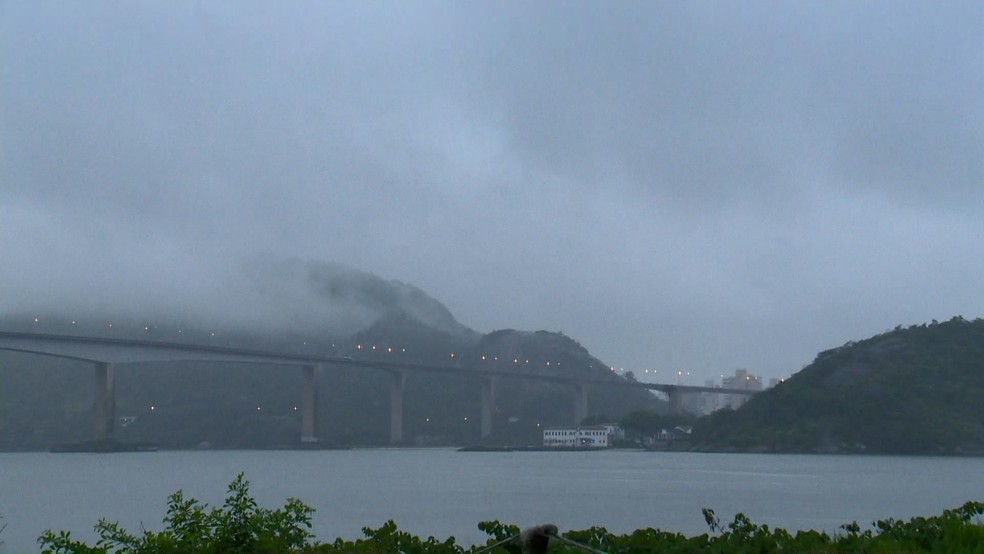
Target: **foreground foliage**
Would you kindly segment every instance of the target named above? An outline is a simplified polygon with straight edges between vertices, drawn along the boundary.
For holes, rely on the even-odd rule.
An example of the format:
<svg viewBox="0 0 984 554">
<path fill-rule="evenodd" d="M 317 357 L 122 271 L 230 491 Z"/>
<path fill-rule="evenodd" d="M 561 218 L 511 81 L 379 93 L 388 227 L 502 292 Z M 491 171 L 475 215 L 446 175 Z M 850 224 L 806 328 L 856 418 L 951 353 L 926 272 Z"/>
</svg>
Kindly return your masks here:
<svg viewBox="0 0 984 554">
<path fill-rule="evenodd" d="M 180 491 L 170 495 L 164 531 L 142 530 L 141 534 L 131 534 L 115 523 L 102 519 L 94 526 L 99 538 L 94 545 L 73 539 L 68 531 L 45 531 L 38 540 L 44 554 L 169 554 L 188 553 L 275 554 L 298 553 L 350 554 L 363 553 L 458 554 L 487 552 L 487 546 L 460 547 L 453 537 L 442 542 L 432 537 L 424 539 L 400 530 L 391 520 L 376 529 L 364 528 L 364 538 L 352 541 L 339 538 L 329 543 L 315 543 L 311 528 L 313 509 L 297 499 L 289 499 L 282 508 L 272 510 L 259 507 L 248 491 L 249 482 L 240 473 L 230 485 L 223 507 L 210 509 L 194 499 L 185 499 Z M 958 508 L 947 510 L 937 516 L 913 518 L 907 521 L 889 519 L 875 522 L 872 529 L 862 531 L 857 522 L 842 526 L 842 532 L 834 535 L 815 531 L 790 532 L 756 524 L 739 512 L 729 524 L 723 526 L 712 510 L 705 509 L 703 513 L 710 532 L 692 537 L 650 528 L 637 530 L 628 534 L 614 534 L 601 527 L 563 533 L 565 543 L 551 541 L 550 553 L 574 553 L 592 549 L 612 553 L 708 553 L 863 552 L 984 552 L 984 502 L 969 502 Z M 488 546 L 508 540 L 519 535 L 519 527 L 492 521 L 479 523 L 479 528 L 489 535 Z M 521 546 L 514 540 L 490 550 L 496 553 L 521 554 Z"/>
<path fill-rule="evenodd" d="M 166 530 L 159 532 L 145 530 L 139 535 L 134 535 L 121 528 L 118 523 L 100 519 L 94 529 L 100 537 L 94 547 L 72 539 L 69 532 L 63 531 L 56 534 L 50 530 L 45 531 L 38 540 L 42 547 L 42 552 L 87 554 L 118 553 L 217 553 L 242 554 L 258 552 L 297 552 L 309 548 L 313 535 L 310 531 L 313 509 L 297 499 L 290 498 L 282 509 L 271 510 L 259 507 L 248 491 L 248 483 L 241 472 L 228 487 L 228 493 L 223 507 L 210 509 L 195 499 L 185 499 L 181 490 L 169 496 L 167 514 L 164 519 Z"/>
</svg>

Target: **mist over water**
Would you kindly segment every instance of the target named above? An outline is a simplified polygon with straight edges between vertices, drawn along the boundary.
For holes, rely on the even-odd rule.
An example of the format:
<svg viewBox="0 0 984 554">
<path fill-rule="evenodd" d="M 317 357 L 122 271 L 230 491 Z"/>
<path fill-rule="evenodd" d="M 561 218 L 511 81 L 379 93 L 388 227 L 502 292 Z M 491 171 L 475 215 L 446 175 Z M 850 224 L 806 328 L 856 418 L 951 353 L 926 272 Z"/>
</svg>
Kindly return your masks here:
<svg viewBox="0 0 984 554">
<path fill-rule="evenodd" d="M 241 470 L 251 482 L 251 494 L 266 508 L 280 507 L 288 496 L 298 497 L 315 508 L 314 531 L 320 540 L 360 537 L 362 526 L 376 527 L 393 518 L 401 529 L 423 536 L 456 537 L 461 544 L 484 543 L 486 536 L 475 527 L 480 521 L 494 519 L 523 526 L 551 522 L 566 530 L 600 525 L 621 533 L 648 526 L 691 534 L 707 532 L 700 508 L 713 508 L 724 523 L 739 511 L 771 527 L 836 531 L 838 526 L 856 520 L 863 528 L 876 519 L 932 515 L 970 500 L 979 500 L 984 487 L 984 458 L 966 458 L 656 453 L 625 451 L 498 453 L 461 453 L 448 449 L 374 449 L 342 451 L 196 451 L 101 455 L 84 454 L 0 453 L 0 511 L 7 522 L 0 553 L 37 552 L 36 537 L 46 528 L 70 530 L 77 538 L 93 538 L 91 529 L 100 516 L 119 521 L 130 530 L 160 529 L 168 495 L 177 490 L 213 505 L 221 505 L 227 485 Z"/>
</svg>

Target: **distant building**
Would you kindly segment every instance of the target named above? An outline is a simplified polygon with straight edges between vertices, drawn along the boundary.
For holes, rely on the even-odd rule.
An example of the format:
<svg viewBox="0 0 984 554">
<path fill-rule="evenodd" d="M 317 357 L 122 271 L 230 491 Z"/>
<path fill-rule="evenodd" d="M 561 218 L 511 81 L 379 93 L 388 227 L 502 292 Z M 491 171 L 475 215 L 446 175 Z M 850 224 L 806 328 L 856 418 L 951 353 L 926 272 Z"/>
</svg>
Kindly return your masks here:
<svg viewBox="0 0 984 554">
<path fill-rule="evenodd" d="M 728 394 L 709 392 L 703 392 L 694 395 L 692 412 L 699 414 L 709 414 L 724 408 L 736 409 L 743 405 L 751 396 L 740 394 Z M 734 376 L 723 376 L 720 385 L 712 380 L 706 381 L 704 386 L 711 388 L 723 388 L 754 391 L 763 391 L 763 377 L 750 374 L 746 368 L 736 369 Z M 774 386 L 776 381 L 780 380 L 773 379 L 769 386 Z"/>
<path fill-rule="evenodd" d="M 747 369 L 742 368 L 735 370 L 735 375 L 722 378 L 722 388 L 755 391 L 761 391 L 763 388 L 762 378 L 748 373 Z M 727 395 L 725 406 L 732 409 L 736 409 L 743 405 L 750 397 L 746 395 L 735 395 Z"/>
<path fill-rule="evenodd" d="M 672 429 L 663 429 L 658 433 L 640 436 L 640 442 L 643 447 L 662 447 L 674 442 L 679 441 L 688 440 L 691 436 L 692 430 L 692 426 L 678 426 Z"/>
<path fill-rule="evenodd" d="M 710 392 L 702 392 L 691 395 L 691 404 L 688 411 L 698 415 L 706 415 L 721 409 L 726 405 L 722 394 Z M 713 380 L 706 380 L 703 385 L 708 388 L 720 388 L 721 385 Z"/>
<path fill-rule="evenodd" d="M 579 447 L 606 448 L 612 445 L 616 437 L 623 433 L 621 429 L 613 425 L 599 426 L 544 429 L 543 434 L 543 447 Z"/>
<path fill-rule="evenodd" d="M 625 440 L 625 432 L 622 428 L 617 425 L 613 424 L 604 424 L 600 426 L 605 428 L 608 433 L 610 442 L 619 441 Z"/>
</svg>

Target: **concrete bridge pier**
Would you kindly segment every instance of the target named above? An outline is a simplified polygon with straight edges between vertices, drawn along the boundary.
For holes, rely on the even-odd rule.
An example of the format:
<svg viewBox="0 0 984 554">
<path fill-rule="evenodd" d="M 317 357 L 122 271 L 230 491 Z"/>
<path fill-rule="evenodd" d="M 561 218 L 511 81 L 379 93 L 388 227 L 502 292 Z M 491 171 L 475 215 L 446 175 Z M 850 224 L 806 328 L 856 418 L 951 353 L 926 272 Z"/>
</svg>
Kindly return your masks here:
<svg viewBox="0 0 984 554">
<path fill-rule="evenodd" d="M 574 419 L 574 426 L 579 426 L 583 420 L 587 418 L 588 414 L 588 385 L 584 384 L 573 384 Z"/>
<path fill-rule="evenodd" d="M 481 439 L 486 439 L 492 434 L 492 422 L 495 404 L 495 380 L 491 377 L 481 379 Z"/>
<path fill-rule="evenodd" d="M 301 410 L 301 443 L 313 443 L 318 441 L 316 416 L 317 410 L 317 371 L 321 366 L 305 365 L 302 368 L 302 376 L 303 382 L 302 387 Z"/>
<path fill-rule="evenodd" d="M 108 363 L 97 362 L 95 367 L 94 380 L 95 389 L 93 410 L 94 426 L 94 441 L 106 441 L 113 438 L 115 411 L 114 377 L 112 365 Z"/>
<path fill-rule="evenodd" d="M 667 393 L 670 413 L 675 414 L 681 414 L 684 412 L 683 403 L 683 393 L 679 388 L 674 387 L 667 389 Z"/>
<path fill-rule="evenodd" d="M 390 444 L 397 444 L 403 442 L 403 400 L 406 381 L 406 373 L 402 371 L 391 371 L 390 398 Z"/>
</svg>

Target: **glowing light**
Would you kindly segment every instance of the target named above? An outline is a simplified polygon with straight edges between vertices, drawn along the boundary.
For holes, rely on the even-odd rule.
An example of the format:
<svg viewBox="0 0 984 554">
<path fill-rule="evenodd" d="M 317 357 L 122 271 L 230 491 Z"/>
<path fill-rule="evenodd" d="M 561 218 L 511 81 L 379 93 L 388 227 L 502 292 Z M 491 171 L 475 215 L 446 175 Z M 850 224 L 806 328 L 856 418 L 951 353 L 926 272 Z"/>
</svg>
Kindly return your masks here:
<svg viewBox="0 0 984 554">
<path fill-rule="evenodd" d="M 154 411 L 156 410 L 156 406 L 154 405 L 150 405 L 149 409 L 151 410 L 149 411 Z"/>
<path fill-rule="evenodd" d="M 484 355 L 482 355 L 481 358 L 482 361 L 485 361 L 486 360 L 486 356 Z"/>
<path fill-rule="evenodd" d="M 388 353 L 392 353 L 393 352 L 393 348 L 391 347 L 387 347 L 387 351 Z"/>
<path fill-rule="evenodd" d="M 357 344 L 357 349 L 361 350 L 363 347 L 363 345 L 361 344 Z"/>
<path fill-rule="evenodd" d="M 257 406 L 256 410 L 259 411 L 261 410 L 261 406 Z"/>
<path fill-rule="evenodd" d="M 468 417 L 466 416 L 462 419 L 464 419 L 464 421 L 468 421 Z"/>
<path fill-rule="evenodd" d="M 297 406 L 293 406 L 293 411 L 298 411 L 298 407 Z"/>
<path fill-rule="evenodd" d="M 455 357 L 455 353 L 453 352 L 451 352 L 450 355 L 451 358 L 454 358 Z"/>
</svg>

